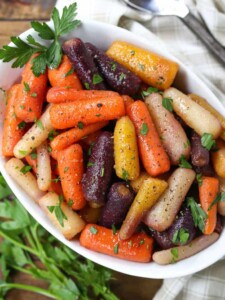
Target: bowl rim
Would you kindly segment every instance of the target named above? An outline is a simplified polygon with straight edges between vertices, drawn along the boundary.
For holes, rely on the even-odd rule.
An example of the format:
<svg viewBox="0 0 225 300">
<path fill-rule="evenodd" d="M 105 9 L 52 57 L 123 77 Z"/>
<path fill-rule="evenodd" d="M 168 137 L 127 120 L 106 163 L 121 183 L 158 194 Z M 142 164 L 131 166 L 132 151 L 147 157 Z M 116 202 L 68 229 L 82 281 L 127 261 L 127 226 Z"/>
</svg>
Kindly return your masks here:
<svg viewBox="0 0 225 300">
<path fill-rule="evenodd" d="M 13 180 L 7 173 L 4 167 L 4 163 L 5 159 L 0 154 L 0 170 L 12 190 L 20 202 L 38 223 L 42 226 L 60 241 L 79 254 L 93 261 L 106 267 L 122 273 L 139 277 L 160 279 L 167 278 L 171 278 L 189 275 L 199 271 L 211 265 L 220 259 L 225 255 L 225 248 L 223 252 L 223 245 L 222 240 L 225 239 L 225 234 L 224 229 L 219 238 L 213 245 L 191 257 L 172 265 L 160 266 L 153 262 L 147 263 L 146 264 L 127 261 L 92 251 L 80 246 L 76 245 L 80 241 L 67 241 L 62 235 L 50 222 L 44 212 L 32 207 L 34 205 L 29 206 L 30 201 L 35 202 L 24 193 Z M 225 108 L 217 98 L 206 85 L 194 72 L 175 57 L 164 49 L 158 49 L 154 45 L 149 45 L 149 41 L 145 38 L 137 35 L 125 29 L 109 24 L 97 21 L 90 21 L 84 20 L 80 28 L 81 35 L 87 33 L 85 30 L 97 28 L 109 32 L 116 32 L 119 34 L 127 36 L 128 39 L 137 40 L 137 46 L 144 45 L 146 48 L 158 53 L 178 63 L 180 68 L 191 78 L 197 82 L 197 86 L 208 92 L 210 100 L 210 104 L 225 116 Z M 32 28 L 27 30 L 19 36 L 23 39 L 30 33 L 38 39 L 37 35 Z M 11 63 L 6 63 L 0 62 L 0 71 L 4 64 L 6 68 L 10 68 Z M 199 263 L 199 256 L 202 256 L 202 264 Z M 207 255 L 209 250 L 214 255 Z M 17 69 L 18 75 L 22 69 Z M 141 271 L 139 270 L 141 266 Z"/>
</svg>

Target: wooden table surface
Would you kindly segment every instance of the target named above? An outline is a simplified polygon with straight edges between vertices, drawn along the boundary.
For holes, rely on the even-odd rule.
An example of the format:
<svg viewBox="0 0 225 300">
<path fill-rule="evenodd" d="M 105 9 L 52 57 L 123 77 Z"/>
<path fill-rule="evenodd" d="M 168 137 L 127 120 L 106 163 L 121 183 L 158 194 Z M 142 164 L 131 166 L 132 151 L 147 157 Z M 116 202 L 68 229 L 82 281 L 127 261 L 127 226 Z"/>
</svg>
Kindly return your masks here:
<svg viewBox="0 0 225 300">
<path fill-rule="evenodd" d="M 0 0 L 0 48 L 4 45 L 9 43 L 10 39 L 10 36 L 16 36 L 18 35 L 30 27 L 30 21 L 34 19 L 37 20 L 48 20 L 52 9 L 56 1 L 52 0 Z M 153 296 L 161 284 L 161 280 L 154 280 L 139 278 L 122 274 L 123 273 L 114 272 L 114 278 L 116 278 L 111 285 L 112 290 L 114 291 L 121 300 L 149 300 L 153 298 Z M 14 290 L 7 295 L 7 300 L 47 300 L 47 298 L 26 292 L 18 291 Z M 19 274 L 15 274 L 15 281 L 22 283 L 38 285 L 42 287 L 46 287 L 45 283 L 32 279 L 26 275 L 17 273 Z"/>
</svg>

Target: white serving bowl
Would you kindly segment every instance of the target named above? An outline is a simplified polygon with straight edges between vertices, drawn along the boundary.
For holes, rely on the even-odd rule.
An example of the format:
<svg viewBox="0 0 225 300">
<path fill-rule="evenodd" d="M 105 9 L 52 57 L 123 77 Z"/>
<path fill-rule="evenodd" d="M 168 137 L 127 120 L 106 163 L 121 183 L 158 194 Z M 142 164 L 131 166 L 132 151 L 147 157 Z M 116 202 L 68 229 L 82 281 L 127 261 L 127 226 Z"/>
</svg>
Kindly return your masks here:
<svg viewBox="0 0 225 300">
<path fill-rule="evenodd" d="M 65 244 L 76 252 L 89 259 L 101 265 L 120 272 L 131 275 L 148 278 L 171 278 L 183 276 L 197 272 L 209 266 L 217 261 L 225 255 L 225 231 L 223 230 L 218 241 L 206 249 L 195 255 L 178 263 L 165 266 L 161 266 L 154 263 L 141 263 L 131 262 L 119 259 L 88 250 L 80 246 L 79 241 L 75 240 L 71 241 L 66 240 L 63 236 L 52 224 L 40 208 L 12 179 L 7 173 L 4 167 L 6 160 L 0 153 L 0 170 L 14 193 L 23 205 L 34 218 L 47 230 L 60 241 Z M 76 30 L 65 38 L 80 37 L 86 42 L 90 42 L 105 50 L 114 40 L 122 40 L 150 50 L 160 54 L 179 63 L 180 68 L 175 85 L 184 92 L 190 92 L 195 93 L 207 99 L 212 106 L 225 116 L 225 109 L 215 96 L 203 82 L 190 70 L 175 58 L 152 43 L 148 40 L 137 36 L 121 28 L 103 23 L 92 21 L 86 21 Z M 0 86 L 6 89 L 19 79 L 21 69 L 12 69 L 10 63 L 4 63 L 0 62 Z M 2 132 L 5 103 L 0 99 L 0 148 L 1 150 Z M 37 37 L 33 30 L 29 30 L 20 35 L 24 39 L 29 33 Z"/>
</svg>

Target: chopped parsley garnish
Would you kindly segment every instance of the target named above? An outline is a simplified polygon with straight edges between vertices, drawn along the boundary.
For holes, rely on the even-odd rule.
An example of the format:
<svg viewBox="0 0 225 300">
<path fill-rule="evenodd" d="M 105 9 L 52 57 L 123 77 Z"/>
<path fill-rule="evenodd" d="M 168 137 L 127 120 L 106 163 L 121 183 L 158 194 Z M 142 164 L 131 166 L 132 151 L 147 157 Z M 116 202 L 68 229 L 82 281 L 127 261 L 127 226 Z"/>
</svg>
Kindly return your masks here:
<svg viewBox="0 0 225 300">
<path fill-rule="evenodd" d="M 70 168 L 66 166 L 64 169 L 64 173 L 66 173 L 69 169 Z"/>
<path fill-rule="evenodd" d="M 23 82 L 24 87 L 24 91 L 27 92 L 31 91 L 30 90 L 30 87 L 28 83 L 27 82 Z"/>
<path fill-rule="evenodd" d="M 93 76 L 92 83 L 95 85 L 100 83 L 104 80 L 103 79 L 99 74 L 94 74 Z"/>
<path fill-rule="evenodd" d="M 95 164 L 92 162 L 88 162 L 87 165 L 87 167 L 91 167 Z"/>
<path fill-rule="evenodd" d="M 30 155 L 31 159 L 34 160 L 37 158 L 37 153 L 36 152 L 32 152 Z"/>
<path fill-rule="evenodd" d="M 103 166 L 101 169 L 100 177 L 104 177 L 105 170 Z"/>
<path fill-rule="evenodd" d="M 90 90 L 90 86 L 89 83 L 85 82 L 84 85 L 87 90 Z"/>
<path fill-rule="evenodd" d="M 119 77 L 119 81 L 121 81 L 126 78 L 126 74 L 122 73 L 121 73 Z"/>
<path fill-rule="evenodd" d="M 74 73 L 74 69 L 72 67 L 64 76 L 64 77 L 68 77 L 70 75 Z"/>
<path fill-rule="evenodd" d="M 146 90 L 142 90 L 141 94 L 144 99 L 146 97 L 153 93 L 159 93 L 159 90 L 157 88 L 153 87 L 148 87 L 148 89 Z"/>
<path fill-rule="evenodd" d="M 186 143 L 183 144 L 184 148 L 185 149 L 186 149 L 190 146 L 190 142 L 191 141 L 187 140 Z"/>
<path fill-rule="evenodd" d="M 44 130 L 44 128 L 43 124 L 41 120 L 35 120 L 35 122 L 36 126 L 43 130 Z"/>
<path fill-rule="evenodd" d="M 67 217 L 62 210 L 61 206 L 62 200 L 63 202 L 63 198 L 60 194 L 59 198 L 59 202 L 58 205 L 52 206 L 47 206 L 48 210 L 52 213 L 55 213 L 55 215 L 59 223 L 63 228 L 64 226 L 64 220 L 65 220 L 69 219 Z"/>
<path fill-rule="evenodd" d="M 178 244 L 176 243 L 183 245 L 187 242 L 189 238 L 189 234 L 188 230 L 185 229 L 185 228 L 181 228 L 175 231 L 173 236 L 172 241 L 174 244 Z"/>
<path fill-rule="evenodd" d="M 71 207 L 72 207 L 72 206 L 74 202 L 72 199 L 69 199 L 68 202 L 68 206 Z"/>
<path fill-rule="evenodd" d="M 115 62 L 112 62 L 111 71 L 114 71 L 112 72 L 116 71 L 117 65 Z"/>
<path fill-rule="evenodd" d="M 32 168 L 31 166 L 26 165 L 24 166 L 20 169 L 20 172 L 24 174 L 25 174 L 29 172 Z"/>
<path fill-rule="evenodd" d="M 31 97 L 36 98 L 37 97 L 37 93 L 34 92 L 30 94 Z"/>
<path fill-rule="evenodd" d="M 51 180 L 52 182 L 56 182 L 56 183 L 60 181 L 61 179 L 59 175 L 58 177 Z"/>
<path fill-rule="evenodd" d="M 204 133 L 201 138 L 201 143 L 203 147 L 210 151 L 212 147 L 216 146 L 216 142 L 213 138 L 213 135 L 208 133 Z"/>
<path fill-rule="evenodd" d="M 23 121 L 19 123 L 18 126 L 19 129 L 24 129 L 26 127 L 26 123 L 27 122 Z"/>
<path fill-rule="evenodd" d="M 123 168 L 122 171 L 122 179 L 125 179 L 123 180 L 128 181 L 129 175 L 127 171 Z"/>
<path fill-rule="evenodd" d="M 172 248 L 170 252 L 171 252 L 172 256 L 172 263 L 176 262 L 179 256 L 178 253 L 178 248 Z"/>
<path fill-rule="evenodd" d="M 147 135 L 147 134 L 149 130 L 148 125 L 145 123 L 143 123 L 141 129 L 140 130 L 140 134 L 143 135 Z"/>
<path fill-rule="evenodd" d="M 136 53 L 135 52 L 134 50 L 130 50 L 132 51 L 130 52 L 132 56 Z"/>
<path fill-rule="evenodd" d="M 54 138 L 54 137 L 58 135 L 59 133 L 55 130 L 54 129 L 50 131 L 48 135 L 48 138 L 51 142 Z"/>
<path fill-rule="evenodd" d="M 196 179 L 199 186 L 201 186 L 203 181 L 202 179 L 202 175 L 203 174 L 199 173 L 197 174 L 196 175 Z"/>
<path fill-rule="evenodd" d="M 114 254 L 118 254 L 119 247 L 119 243 L 117 243 L 114 247 Z"/>
<path fill-rule="evenodd" d="M 79 121 L 78 123 L 78 127 L 79 129 L 83 129 L 84 126 L 82 122 Z"/>
<path fill-rule="evenodd" d="M 112 223 L 112 227 L 113 235 L 115 235 L 117 231 L 117 229 L 114 223 L 113 225 Z"/>
<path fill-rule="evenodd" d="M 191 164 L 187 161 L 184 155 L 182 154 L 179 160 L 179 165 L 181 168 L 192 169 L 192 168 Z"/>
<path fill-rule="evenodd" d="M 143 245 L 144 243 L 144 239 L 142 239 L 141 241 L 140 239 L 139 245 Z"/>
<path fill-rule="evenodd" d="M 210 211 L 214 205 L 220 202 L 224 202 L 225 200 L 225 192 L 222 192 L 218 194 L 215 198 L 210 205 L 208 209 L 208 211 Z"/>
<path fill-rule="evenodd" d="M 26 156 L 28 153 L 28 151 L 23 150 L 19 150 L 19 153 L 22 155 Z"/>
<path fill-rule="evenodd" d="M 173 102 L 172 98 L 163 98 L 162 101 L 162 106 L 169 111 L 172 112 L 173 110 L 172 102 Z"/>
<path fill-rule="evenodd" d="M 93 226 L 91 226 L 90 229 L 89 229 L 92 234 L 96 235 L 98 232 L 97 228 Z"/>
<path fill-rule="evenodd" d="M 195 227 L 198 227 L 203 233 L 205 226 L 206 219 L 208 218 L 208 217 L 205 211 L 201 208 L 200 204 L 197 203 L 193 197 L 187 197 L 187 208 L 188 206 L 191 210 L 192 216 L 194 221 Z"/>
</svg>

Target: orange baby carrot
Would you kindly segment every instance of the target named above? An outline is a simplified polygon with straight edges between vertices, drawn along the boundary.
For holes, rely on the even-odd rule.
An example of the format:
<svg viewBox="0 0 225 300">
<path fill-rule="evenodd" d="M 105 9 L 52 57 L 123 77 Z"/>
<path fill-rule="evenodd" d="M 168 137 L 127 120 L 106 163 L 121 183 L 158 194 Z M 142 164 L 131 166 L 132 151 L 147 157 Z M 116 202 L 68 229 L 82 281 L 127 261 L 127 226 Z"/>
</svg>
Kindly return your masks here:
<svg viewBox="0 0 225 300">
<path fill-rule="evenodd" d="M 204 231 L 204 234 L 209 234 L 213 233 L 214 230 L 216 225 L 217 215 L 217 204 L 212 205 L 213 199 L 214 201 L 219 191 L 219 182 L 217 178 L 211 177 L 203 177 L 202 179 L 202 183 L 199 187 L 199 197 L 201 206 L 208 216 L 206 220 Z"/>
<path fill-rule="evenodd" d="M 139 100 L 128 106 L 127 113 L 130 118 L 135 126 L 136 132 L 138 139 L 138 143 L 140 151 L 140 155 L 144 166 L 149 175 L 154 176 L 164 173 L 168 171 L 170 167 L 170 162 L 169 158 L 164 149 L 162 145 L 154 124 L 148 110 L 146 106 L 143 102 Z"/>
<path fill-rule="evenodd" d="M 32 153 L 32 154 L 27 155 L 25 158 L 27 162 L 32 168 L 35 174 L 37 173 L 37 160 L 36 153 Z"/>
<path fill-rule="evenodd" d="M 123 101 L 124 99 L 125 110 L 127 111 L 128 106 L 134 102 L 134 101 L 130 96 L 126 95 L 122 95 Z"/>
<path fill-rule="evenodd" d="M 21 139 L 25 132 L 25 129 L 26 123 L 19 119 L 15 113 L 15 111 L 14 107 L 17 100 L 18 91 L 20 86 L 21 85 L 17 84 L 13 86 L 12 86 L 10 90 L 7 91 L 7 103 L 4 122 L 3 129 L 2 151 L 3 156 L 14 156 L 13 151 L 14 148 L 18 141 Z"/>
<path fill-rule="evenodd" d="M 50 153 L 51 157 L 56 160 L 57 160 L 58 152 L 60 151 L 52 149 Z"/>
<path fill-rule="evenodd" d="M 95 99 L 99 99 L 103 98 L 112 97 L 116 94 L 118 97 L 118 93 L 112 91 L 94 90 L 88 90 L 76 91 L 78 90 L 74 88 L 56 87 L 52 87 L 54 88 L 50 88 L 47 94 L 47 101 L 51 103 L 71 102 L 79 100 Z"/>
<path fill-rule="evenodd" d="M 105 121 L 106 122 L 101 122 L 93 124 L 88 125 L 81 128 L 77 127 L 64 132 L 55 137 L 51 143 L 51 148 L 54 150 L 61 150 L 66 148 L 78 141 L 84 137 L 104 127 L 109 123 Z"/>
<path fill-rule="evenodd" d="M 137 262 L 149 262 L 151 259 L 153 248 L 153 239 L 143 232 L 134 234 L 130 239 L 126 240 L 120 241 L 118 233 L 114 233 L 113 230 L 94 224 L 87 224 L 83 230 L 80 237 L 80 244 L 86 248 L 94 251 L 113 256 L 119 258 Z"/>
<path fill-rule="evenodd" d="M 61 62 L 60 66 L 56 69 L 48 69 L 48 78 L 52 87 L 69 87 L 73 88 L 77 90 L 81 90 L 82 89 L 82 85 L 78 77 L 75 72 L 69 59 L 66 55 L 64 55 Z"/>
<path fill-rule="evenodd" d="M 81 147 L 79 144 L 75 144 L 67 148 L 58 152 L 57 160 L 58 162 L 59 171 L 63 192 L 64 195 L 67 202 L 72 209 L 77 210 L 81 209 L 85 206 L 86 202 L 83 194 L 81 181 L 83 176 L 83 152 Z"/>
<path fill-rule="evenodd" d="M 103 121 L 113 120 L 125 115 L 125 111 L 124 102 L 122 98 L 119 94 L 116 94 L 111 97 L 102 98 L 101 100 L 97 99 L 78 100 L 73 102 L 69 102 L 56 104 L 52 104 L 52 106 L 50 109 L 50 118 L 52 126 L 57 129 L 63 129 L 72 127 L 76 126 L 81 127 L 84 125 L 87 125 Z"/>
<path fill-rule="evenodd" d="M 59 180 L 59 176 L 58 176 L 52 172 L 52 181 L 50 187 L 48 189 L 49 192 L 54 192 L 59 195 L 62 195 L 63 193 L 61 184 Z"/>
<path fill-rule="evenodd" d="M 31 68 L 32 66 L 32 59 L 38 55 L 34 55 L 29 61 L 26 65 L 22 73 L 22 81 L 20 87 L 18 96 L 18 100 L 15 105 L 15 112 L 18 117 L 26 122 L 33 122 L 40 118 L 42 110 L 43 101 L 44 101 L 47 89 L 47 73 L 41 74 L 38 78 L 34 75 Z"/>
</svg>

